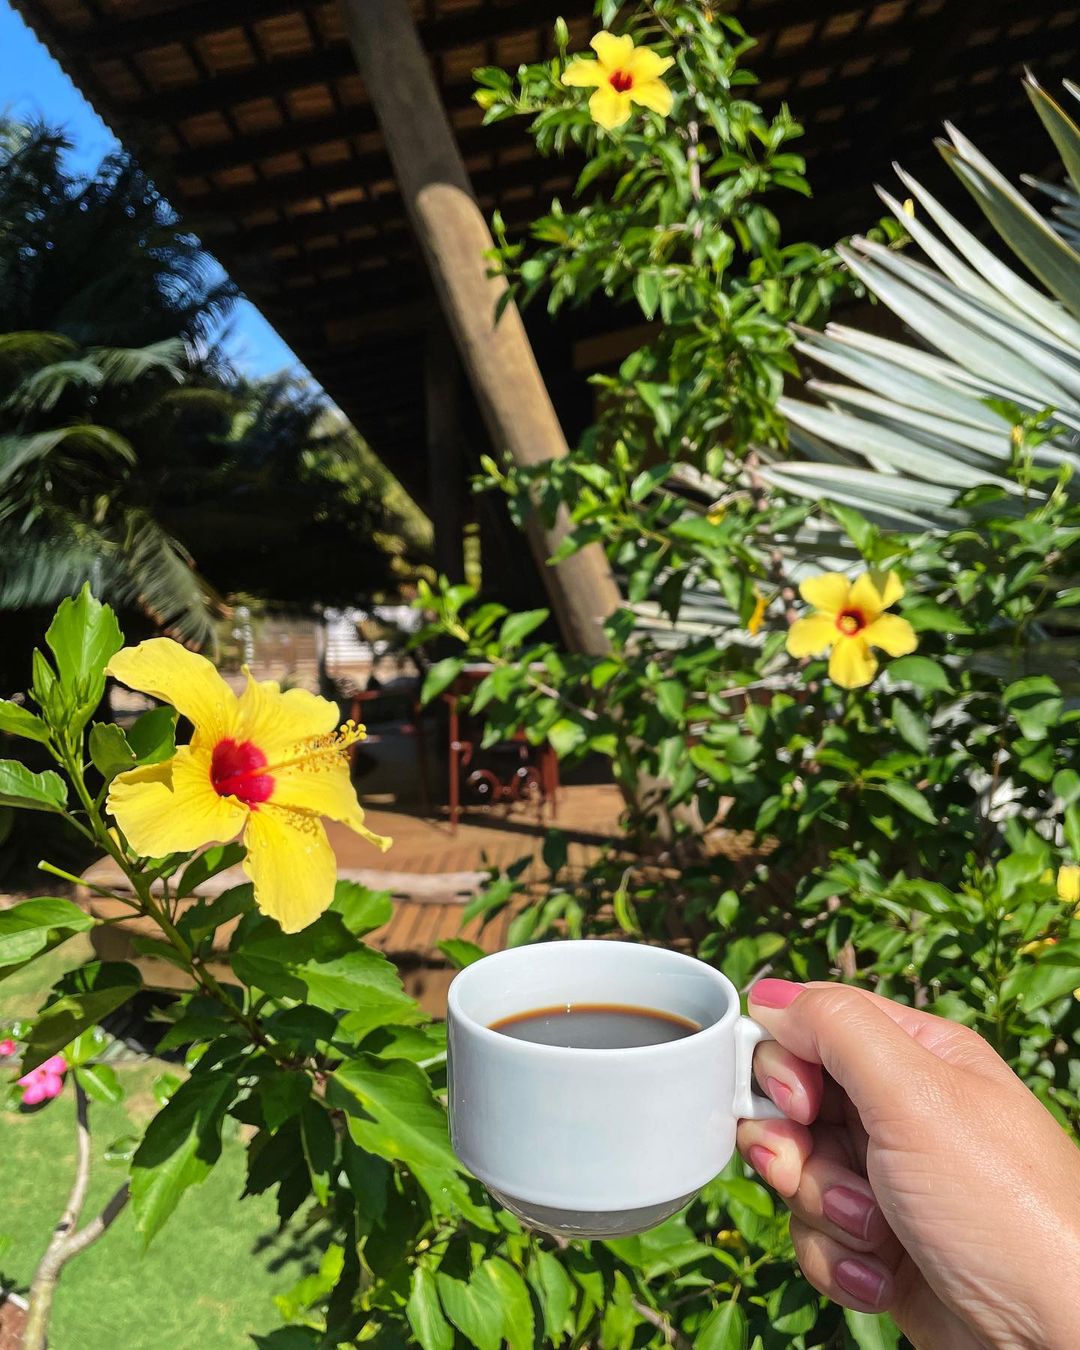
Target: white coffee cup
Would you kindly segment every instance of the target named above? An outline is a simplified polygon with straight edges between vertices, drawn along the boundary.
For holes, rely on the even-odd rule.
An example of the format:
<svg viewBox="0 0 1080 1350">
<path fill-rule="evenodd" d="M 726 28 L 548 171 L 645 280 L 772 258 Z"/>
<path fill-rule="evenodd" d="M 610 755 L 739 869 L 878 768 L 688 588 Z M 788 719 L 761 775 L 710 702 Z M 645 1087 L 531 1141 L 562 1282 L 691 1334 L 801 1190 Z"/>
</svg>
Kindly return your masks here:
<svg viewBox="0 0 1080 1350">
<path fill-rule="evenodd" d="M 603 940 L 555 942 L 503 951 L 474 963 L 455 976 L 448 996 L 450 1138 L 457 1156 L 497 1200 L 531 1226 L 568 1237 L 615 1237 L 641 1232 L 675 1213 L 724 1168 L 733 1153 L 738 1119 L 783 1118 L 771 1101 L 751 1091 L 753 1048 L 769 1034 L 741 1012 L 737 990 L 722 973 L 696 959 L 658 947 Z M 690 1020 L 702 1029 L 681 1039 L 639 1047 L 602 1049 L 570 1048 L 521 1040 L 491 1029 L 493 1023 L 541 1008 L 608 1005 L 649 1009 Z"/>
</svg>

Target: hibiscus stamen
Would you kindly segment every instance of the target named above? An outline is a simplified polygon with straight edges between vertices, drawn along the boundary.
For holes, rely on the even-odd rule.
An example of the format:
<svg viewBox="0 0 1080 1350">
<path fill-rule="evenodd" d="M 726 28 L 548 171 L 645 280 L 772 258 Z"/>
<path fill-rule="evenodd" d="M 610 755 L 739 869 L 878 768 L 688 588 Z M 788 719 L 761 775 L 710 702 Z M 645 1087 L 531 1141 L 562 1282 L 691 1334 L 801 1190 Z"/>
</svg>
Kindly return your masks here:
<svg viewBox="0 0 1080 1350">
<path fill-rule="evenodd" d="M 866 619 L 860 611 L 854 610 L 845 610 L 837 617 L 836 626 L 845 636 L 853 636 L 867 626 Z"/>
</svg>

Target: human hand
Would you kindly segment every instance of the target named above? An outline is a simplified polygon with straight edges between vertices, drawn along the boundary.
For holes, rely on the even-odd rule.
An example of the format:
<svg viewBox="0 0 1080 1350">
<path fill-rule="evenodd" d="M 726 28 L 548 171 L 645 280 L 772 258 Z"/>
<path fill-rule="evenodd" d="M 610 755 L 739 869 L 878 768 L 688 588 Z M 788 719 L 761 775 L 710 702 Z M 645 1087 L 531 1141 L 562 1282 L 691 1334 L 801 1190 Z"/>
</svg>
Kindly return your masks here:
<svg viewBox="0 0 1080 1350">
<path fill-rule="evenodd" d="M 750 1013 L 777 1038 L 758 1047 L 754 1068 L 762 1087 L 791 1119 L 741 1122 L 737 1142 L 743 1157 L 785 1198 L 792 1212 L 791 1232 L 799 1262 L 810 1283 L 835 1301 L 862 1312 L 888 1311 L 919 1350 L 973 1350 L 977 1347 L 1071 1350 L 1080 1345 L 1080 1152 L 1054 1119 L 985 1041 L 967 1028 L 851 987 L 764 979 L 749 990 Z"/>
</svg>

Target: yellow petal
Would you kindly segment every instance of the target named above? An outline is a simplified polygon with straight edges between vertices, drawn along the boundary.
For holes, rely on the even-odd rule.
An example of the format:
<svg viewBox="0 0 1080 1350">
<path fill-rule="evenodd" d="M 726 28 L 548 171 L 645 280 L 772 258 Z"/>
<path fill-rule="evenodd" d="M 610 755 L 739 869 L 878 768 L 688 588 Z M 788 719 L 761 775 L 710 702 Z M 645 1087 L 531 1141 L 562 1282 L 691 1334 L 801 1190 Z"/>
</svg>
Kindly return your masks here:
<svg viewBox="0 0 1080 1350">
<path fill-rule="evenodd" d="M 304 813 L 281 810 L 264 803 L 250 815 L 243 839 L 248 851 L 243 868 L 254 884 L 255 899 L 259 909 L 276 920 L 286 933 L 296 932 L 306 927 L 328 908 L 333 898 L 337 869 L 336 860 L 321 822 L 315 817 Z"/>
<path fill-rule="evenodd" d="M 752 635 L 756 635 L 762 627 L 769 603 L 767 597 L 755 591 L 755 601 L 754 608 L 747 622 L 747 631 Z"/>
<path fill-rule="evenodd" d="M 342 756 L 336 760 L 321 762 L 316 770 L 305 770 L 302 765 L 281 771 L 276 777 L 272 801 L 273 807 L 290 808 L 326 817 L 343 823 L 384 851 L 390 847 L 392 841 L 369 830 L 364 823 L 364 814 L 351 781 L 348 761 Z"/>
<path fill-rule="evenodd" d="M 627 35 L 618 36 L 606 31 L 601 31 L 594 36 L 590 43 L 606 73 L 616 70 L 627 69 L 635 50 L 634 43 L 631 37 Z"/>
<path fill-rule="evenodd" d="M 608 77 L 600 63 L 590 59 L 576 58 L 570 62 L 563 73 L 561 81 L 564 85 L 572 87 L 596 87 L 605 82 Z"/>
<path fill-rule="evenodd" d="M 227 841 L 240 833 L 249 812 L 237 799 L 220 797 L 209 782 L 210 751 L 181 747 L 173 759 L 163 764 L 139 767 L 119 775 L 111 785 L 106 805 L 135 853 L 153 858 Z"/>
<path fill-rule="evenodd" d="M 870 623 L 884 610 L 895 604 L 904 595 L 904 588 L 896 571 L 890 571 L 885 577 L 879 572 L 867 572 L 858 577 L 851 589 L 849 604 L 863 614 L 866 622 Z"/>
<path fill-rule="evenodd" d="M 787 638 L 786 647 L 789 654 L 795 657 L 802 657 L 823 654 L 840 636 L 833 619 L 824 615 L 813 615 L 795 621 L 790 627 Z"/>
<path fill-rule="evenodd" d="M 166 638 L 154 638 L 116 653 L 106 667 L 107 673 L 128 686 L 169 704 L 195 725 L 201 739 L 217 740 L 230 733 L 235 719 L 237 702 L 236 696 L 209 660 Z"/>
<path fill-rule="evenodd" d="M 630 95 L 626 93 L 619 93 L 609 85 L 604 85 L 596 90 L 589 100 L 589 111 L 595 123 L 607 130 L 612 130 L 624 124 L 631 117 L 632 107 Z"/>
<path fill-rule="evenodd" d="M 871 682 L 878 668 L 877 661 L 861 634 L 853 637 L 840 637 L 833 649 L 829 665 L 829 675 L 833 682 L 844 688 L 850 689 L 865 686 Z"/>
<path fill-rule="evenodd" d="M 661 56 L 651 48 L 636 47 L 623 67 L 633 78 L 637 84 L 656 80 L 674 65 L 674 58 Z"/>
<path fill-rule="evenodd" d="M 880 648 L 893 657 L 903 656 L 915 651 L 918 645 L 918 640 L 914 630 L 908 621 L 897 615 L 885 613 L 873 621 L 860 635 L 869 645 Z"/>
<path fill-rule="evenodd" d="M 849 580 L 843 573 L 825 573 L 803 580 L 799 586 L 800 595 L 807 603 L 826 614 L 835 615 L 840 613 L 848 603 L 851 587 Z"/>
<path fill-rule="evenodd" d="M 1080 866 L 1074 865 L 1064 865 L 1059 868 L 1057 876 L 1057 892 L 1060 899 L 1065 902 L 1075 904 L 1080 901 Z"/>
<path fill-rule="evenodd" d="M 636 82 L 629 91 L 629 96 L 634 103 L 645 107 L 663 116 L 667 116 L 671 110 L 673 102 L 673 96 L 667 85 L 660 79 Z"/>
<path fill-rule="evenodd" d="M 276 681 L 255 681 L 248 671 L 247 684 L 238 701 L 238 715 L 234 734 L 237 740 L 253 742 L 266 756 L 271 765 L 277 760 L 286 758 L 303 743 L 328 735 L 336 729 L 339 721 L 339 711 L 337 705 L 306 690 L 295 688 L 282 693 Z"/>
</svg>

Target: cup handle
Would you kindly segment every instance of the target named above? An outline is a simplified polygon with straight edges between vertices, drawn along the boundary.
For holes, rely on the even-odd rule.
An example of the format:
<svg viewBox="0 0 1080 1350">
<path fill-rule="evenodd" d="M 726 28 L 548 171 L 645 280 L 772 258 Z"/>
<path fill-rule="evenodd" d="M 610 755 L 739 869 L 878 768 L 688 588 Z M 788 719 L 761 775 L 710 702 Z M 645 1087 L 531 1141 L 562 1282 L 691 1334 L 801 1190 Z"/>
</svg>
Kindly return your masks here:
<svg viewBox="0 0 1080 1350">
<path fill-rule="evenodd" d="M 735 1027 L 735 1092 L 734 1113 L 737 1119 L 786 1119 L 783 1111 L 767 1097 L 753 1090 L 753 1077 L 752 1064 L 754 1049 L 760 1042 L 775 1039 L 763 1026 L 747 1016 L 740 1016 Z"/>
</svg>

